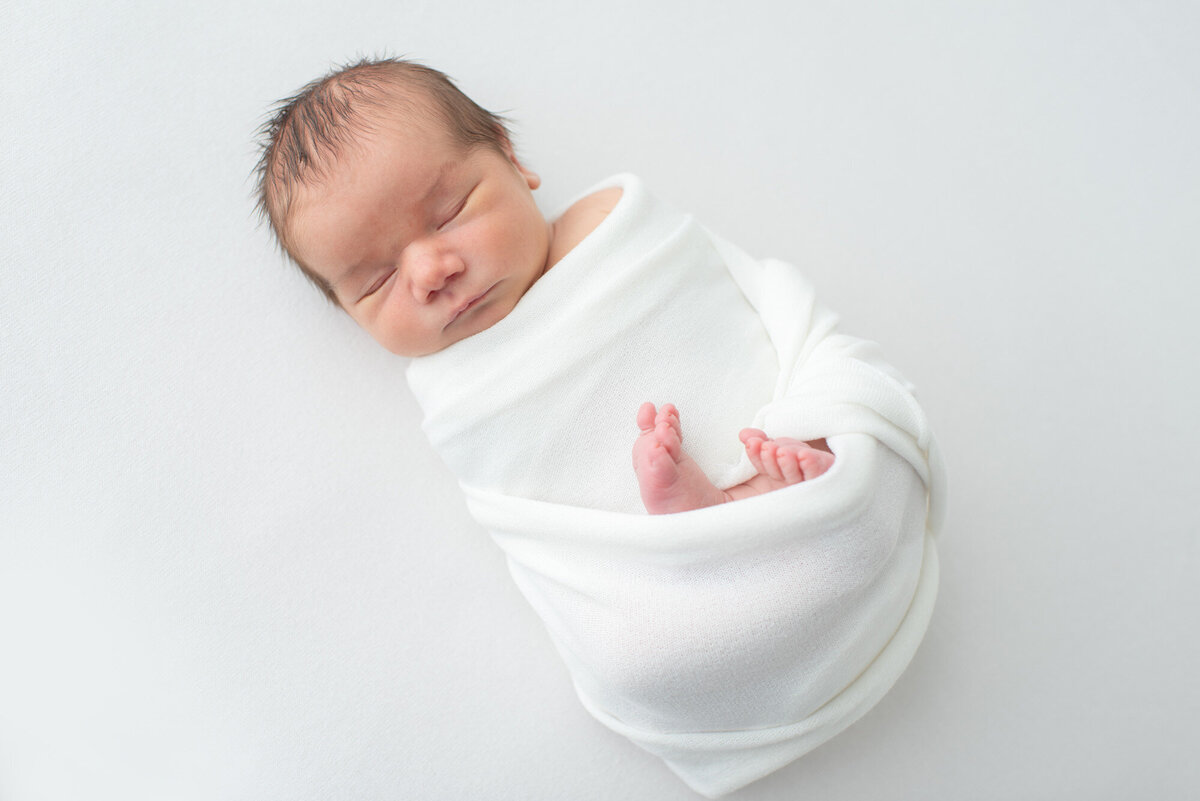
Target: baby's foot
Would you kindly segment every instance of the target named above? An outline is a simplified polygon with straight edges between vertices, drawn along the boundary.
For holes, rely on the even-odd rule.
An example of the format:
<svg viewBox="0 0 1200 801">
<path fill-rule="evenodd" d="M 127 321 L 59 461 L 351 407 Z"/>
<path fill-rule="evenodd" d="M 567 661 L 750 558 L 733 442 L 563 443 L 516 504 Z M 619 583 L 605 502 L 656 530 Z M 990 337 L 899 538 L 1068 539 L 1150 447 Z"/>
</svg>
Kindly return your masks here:
<svg viewBox="0 0 1200 801">
<path fill-rule="evenodd" d="M 666 404 L 657 412 L 653 403 L 642 404 L 637 414 L 637 422 L 640 432 L 633 447 L 633 464 L 644 504 L 650 515 L 686 511 L 720 503 L 726 500 L 725 495 L 715 487 L 695 462 L 683 450 L 679 413 L 672 404 Z"/>
<path fill-rule="evenodd" d="M 761 430 L 748 428 L 742 430 L 739 436 L 745 447 L 748 458 L 759 474 L 752 482 L 758 483 L 764 492 L 815 478 L 830 470 L 835 460 L 834 454 L 811 446 L 806 442 L 789 438 L 770 438 Z"/>
</svg>

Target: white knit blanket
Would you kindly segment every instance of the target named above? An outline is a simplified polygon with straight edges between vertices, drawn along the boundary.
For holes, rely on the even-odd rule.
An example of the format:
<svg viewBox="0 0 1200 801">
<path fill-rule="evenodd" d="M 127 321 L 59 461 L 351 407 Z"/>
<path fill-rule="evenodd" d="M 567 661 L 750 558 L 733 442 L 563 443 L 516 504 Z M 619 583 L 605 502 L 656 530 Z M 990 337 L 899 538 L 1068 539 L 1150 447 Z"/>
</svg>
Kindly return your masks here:
<svg viewBox="0 0 1200 801">
<path fill-rule="evenodd" d="M 779 261 L 753 259 L 651 195 L 636 177 L 621 174 L 589 190 L 620 185 L 622 200 L 596 230 L 532 286 L 511 314 L 487 330 L 410 364 L 407 379 L 425 414 L 424 431 L 461 482 L 470 511 L 503 549 L 516 584 L 544 622 L 568 669 L 582 703 L 599 721 L 661 758 L 694 790 L 709 797 L 724 795 L 776 770 L 837 734 L 877 703 L 909 663 L 925 631 L 936 595 L 937 560 L 932 537 L 941 514 L 942 472 L 929 426 L 906 381 L 882 359 L 876 345 L 836 332 L 836 317 L 816 303 L 812 288 L 797 268 Z M 637 408 L 647 400 L 679 407 L 686 449 L 720 488 L 731 486 L 755 474 L 736 435 L 743 426 L 804 440 L 826 438 L 837 459 L 829 473 L 810 481 L 741 501 L 678 514 L 646 515 L 630 461 Z"/>
</svg>

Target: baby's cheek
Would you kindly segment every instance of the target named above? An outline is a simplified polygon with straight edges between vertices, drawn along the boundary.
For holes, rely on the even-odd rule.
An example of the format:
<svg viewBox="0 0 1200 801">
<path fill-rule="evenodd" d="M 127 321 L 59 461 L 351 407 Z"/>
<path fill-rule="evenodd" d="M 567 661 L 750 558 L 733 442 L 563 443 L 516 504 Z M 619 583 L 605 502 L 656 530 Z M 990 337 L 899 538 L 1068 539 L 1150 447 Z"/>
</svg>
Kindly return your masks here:
<svg viewBox="0 0 1200 801">
<path fill-rule="evenodd" d="M 388 298 L 386 302 L 380 306 L 373 319 L 367 322 L 363 327 L 378 343 L 391 352 L 403 356 L 411 356 L 422 355 L 440 348 L 436 342 L 436 332 L 421 331 L 413 326 L 413 315 L 392 298 Z"/>
</svg>

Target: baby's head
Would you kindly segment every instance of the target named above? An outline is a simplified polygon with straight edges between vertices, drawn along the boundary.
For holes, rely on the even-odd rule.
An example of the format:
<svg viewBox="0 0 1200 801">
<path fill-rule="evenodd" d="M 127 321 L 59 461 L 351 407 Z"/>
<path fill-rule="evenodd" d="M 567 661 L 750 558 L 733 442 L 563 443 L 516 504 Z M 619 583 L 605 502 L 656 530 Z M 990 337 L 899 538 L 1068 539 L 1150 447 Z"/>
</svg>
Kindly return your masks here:
<svg viewBox="0 0 1200 801">
<path fill-rule="evenodd" d="M 549 256 L 550 228 L 531 197 L 541 180 L 518 161 L 502 119 L 476 105 L 439 72 L 404 60 L 364 61 L 332 72 L 283 102 L 262 131 L 262 152 L 258 167 L 259 206 L 281 246 L 310 280 L 388 350 L 407 357 L 429 354 L 491 326 L 508 314 L 527 289 L 544 273 Z"/>
</svg>

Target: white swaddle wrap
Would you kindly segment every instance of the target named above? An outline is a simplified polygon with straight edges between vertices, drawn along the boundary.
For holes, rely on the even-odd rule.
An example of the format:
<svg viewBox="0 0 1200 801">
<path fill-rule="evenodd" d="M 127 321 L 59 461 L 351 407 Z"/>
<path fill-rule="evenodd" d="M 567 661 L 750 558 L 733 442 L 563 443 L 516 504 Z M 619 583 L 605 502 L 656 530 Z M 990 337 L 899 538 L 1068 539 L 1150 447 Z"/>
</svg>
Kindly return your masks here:
<svg viewBox="0 0 1200 801">
<path fill-rule="evenodd" d="M 493 327 L 409 365 L 408 382 L 425 414 L 424 430 L 462 484 L 470 511 L 503 549 L 518 587 L 546 624 L 586 708 L 602 723 L 660 757 L 692 788 L 709 797 L 728 793 L 785 765 L 845 729 L 878 701 L 905 669 L 924 633 L 936 595 L 937 561 L 932 539 L 940 513 L 942 473 L 929 426 L 906 381 L 883 361 L 874 344 L 836 333 L 836 316 L 816 304 L 811 286 L 794 266 L 752 259 L 657 199 L 633 176 L 621 174 L 591 189 L 622 186 L 620 203 L 594 231 L 531 287 L 512 312 Z M 685 448 L 719 488 L 741 483 L 755 473 L 736 434 L 743 426 L 804 440 L 826 438 L 837 459 L 829 472 L 813 480 L 733 503 L 671 515 L 646 515 L 630 460 L 637 408 L 646 400 L 675 403 L 681 415 Z"/>
</svg>

